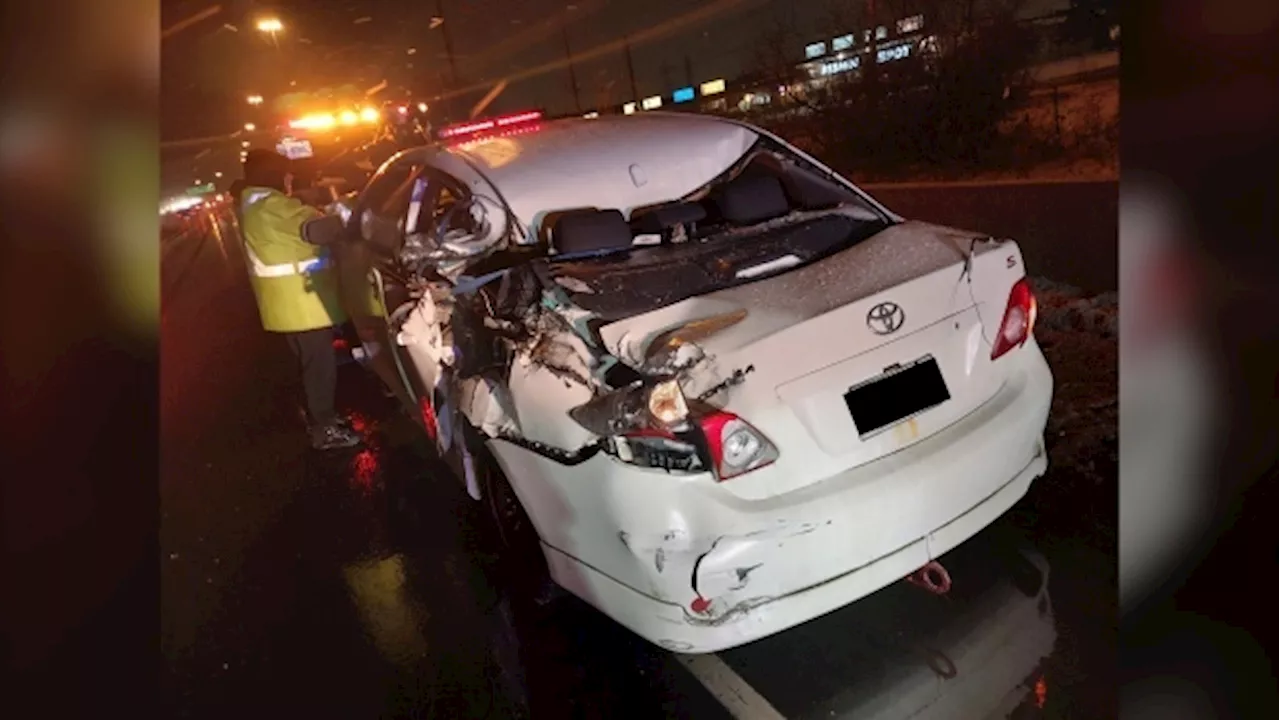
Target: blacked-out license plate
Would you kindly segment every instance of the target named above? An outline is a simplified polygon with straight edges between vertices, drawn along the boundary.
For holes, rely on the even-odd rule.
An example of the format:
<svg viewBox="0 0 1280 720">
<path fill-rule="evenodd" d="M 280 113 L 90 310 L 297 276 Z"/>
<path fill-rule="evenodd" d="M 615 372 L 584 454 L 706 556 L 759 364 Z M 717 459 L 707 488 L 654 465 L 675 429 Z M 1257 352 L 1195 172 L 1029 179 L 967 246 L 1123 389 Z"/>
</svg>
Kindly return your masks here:
<svg viewBox="0 0 1280 720">
<path fill-rule="evenodd" d="M 855 385 L 845 393 L 844 398 L 860 437 L 864 437 L 937 406 L 949 400 L 950 396 L 936 360 L 931 356 L 926 356 L 909 364 L 889 369 L 884 374 Z"/>
</svg>

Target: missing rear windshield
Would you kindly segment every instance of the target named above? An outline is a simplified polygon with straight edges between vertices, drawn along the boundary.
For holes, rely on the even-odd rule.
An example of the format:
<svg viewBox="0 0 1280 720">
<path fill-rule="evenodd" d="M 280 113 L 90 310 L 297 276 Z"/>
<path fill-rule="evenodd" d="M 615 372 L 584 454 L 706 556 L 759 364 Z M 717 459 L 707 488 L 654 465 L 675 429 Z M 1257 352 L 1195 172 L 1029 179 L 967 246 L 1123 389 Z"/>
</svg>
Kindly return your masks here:
<svg viewBox="0 0 1280 720">
<path fill-rule="evenodd" d="M 551 276 L 570 293 L 575 304 L 609 321 L 651 311 L 695 296 L 778 275 L 856 245 L 891 224 L 892 220 L 870 201 L 774 142 L 762 140 L 725 174 L 680 200 L 634 211 L 628 222 L 610 211 L 596 211 L 599 217 L 566 225 L 559 254 L 547 258 Z"/>
<path fill-rule="evenodd" d="M 696 296 L 778 275 L 853 246 L 884 229 L 885 221 L 868 221 L 836 211 L 772 227 L 753 234 L 710 241 L 637 248 L 628 252 L 593 259 L 552 263 L 551 274 L 570 294 L 575 304 L 607 320 L 616 320 L 657 309 Z"/>
</svg>

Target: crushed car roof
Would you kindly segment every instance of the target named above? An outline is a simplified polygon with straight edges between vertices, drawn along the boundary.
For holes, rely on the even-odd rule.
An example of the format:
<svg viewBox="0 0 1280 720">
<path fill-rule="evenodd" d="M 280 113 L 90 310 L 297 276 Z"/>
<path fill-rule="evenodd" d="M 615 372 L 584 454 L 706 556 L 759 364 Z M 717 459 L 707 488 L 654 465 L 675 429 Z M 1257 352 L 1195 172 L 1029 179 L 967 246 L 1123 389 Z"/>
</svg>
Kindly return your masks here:
<svg viewBox="0 0 1280 720">
<path fill-rule="evenodd" d="M 744 125 L 709 116 L 671 113 L 647 113 L 640 115 L 545 121 L 534 131 L 455 145 L 448 151 L 468 158 L 501 193 L 521 222 L 535 227 L 545 213 L 580 208 L 620 209 L 627 216 L 632 209 L 678 199 L 704 185 L 729 168 L 748 151 L 760 135 Z"/>
</svg>

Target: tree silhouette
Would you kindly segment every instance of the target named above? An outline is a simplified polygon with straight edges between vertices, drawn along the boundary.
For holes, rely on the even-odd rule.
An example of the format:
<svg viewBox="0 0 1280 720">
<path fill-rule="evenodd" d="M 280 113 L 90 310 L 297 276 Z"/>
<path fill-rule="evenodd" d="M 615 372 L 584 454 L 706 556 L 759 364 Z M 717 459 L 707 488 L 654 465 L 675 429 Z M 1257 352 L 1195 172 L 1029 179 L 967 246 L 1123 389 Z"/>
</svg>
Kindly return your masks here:
<svg viewBox="0 0 1280 720">
<path fill-rule="evenodd" d="M 1118 0 L 1070 0 L 1070 6 L 1066 12 L 1066 17 L 1062 27 L 1062 39 L 1069 43 L 1086 43 L 1093 48 L 1109 47 L 1112 43 L 1110 36 L 1111 28 L 1118 23 Z"/>
</svg>

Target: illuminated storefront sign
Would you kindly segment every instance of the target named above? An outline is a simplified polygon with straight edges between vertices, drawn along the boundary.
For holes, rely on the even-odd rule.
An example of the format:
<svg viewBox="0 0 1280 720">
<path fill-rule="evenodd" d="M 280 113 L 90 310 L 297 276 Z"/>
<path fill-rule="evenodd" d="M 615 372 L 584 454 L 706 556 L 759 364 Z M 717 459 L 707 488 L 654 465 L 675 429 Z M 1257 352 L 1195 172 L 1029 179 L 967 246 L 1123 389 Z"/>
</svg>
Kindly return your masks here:
<svg viewBox="0 0 1280 720">
<path fill-rule="evenodd" d="M 895 46 L 882 49 L 877 52 L 877 63 L 881 63 L 904 59 L 910 55 L 911 49 L 911 45 L 907 43 L 903 43 Z"/>
<path fill-rule="evenodd" d="M 652 110 L 661 107 L 663 103 L 662 96 L 656 95 L 643 99 L 641 102 L 641 106 L 643 110 Z"/>
<path fill-rule="evenodd" d="M 726 84 L 724 79 L 717 79 L 702 83 L 700 87 L 701 93 L 704 96 L 712 95 L 724 92 L 726 88 Z"/>
<path fill-rule="evenodd" d="M 854 43 L 854 35 L 850 33 L 833 39 L 832 44 L 832 51 L 837 52 L 847 50 L 853 47 Z"/>
<path fill-rule="evenodd" d="M 681 103 L 690 101 L 695 98 L 695 91 L 693 87 L 686 87 L 676 90 L 673 94 L 673 103 Z"/>
<path fill-rule="evenodd" d="M 820 57 L 826 54 L 826 42 L 817 42 L 807 45 L 805 48 L 805 55 L 806 59 L 812 59 Z"/>
<path fill-rule="evenodd" d="M 629 102 L 623 105 L 623 113 L 626 115 L 634 114 L 636 111 L 636 102 Z"/>
<path fill-rule="evenodd" d="M 850 58 L 824 63 L 818 67 L 818 76 L 828 76 L 851 71 L 857 69 L 861 63 L 859 57 L 850 57 Z"/>
<path fill-rule="evenodd" d="M 920 14 L 905 18 L 897 21 L 896 28 L 899 34 L 906 34 L 920 30 L 923 26 L 924 16 Z"/>
</svg>

